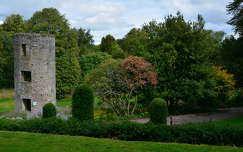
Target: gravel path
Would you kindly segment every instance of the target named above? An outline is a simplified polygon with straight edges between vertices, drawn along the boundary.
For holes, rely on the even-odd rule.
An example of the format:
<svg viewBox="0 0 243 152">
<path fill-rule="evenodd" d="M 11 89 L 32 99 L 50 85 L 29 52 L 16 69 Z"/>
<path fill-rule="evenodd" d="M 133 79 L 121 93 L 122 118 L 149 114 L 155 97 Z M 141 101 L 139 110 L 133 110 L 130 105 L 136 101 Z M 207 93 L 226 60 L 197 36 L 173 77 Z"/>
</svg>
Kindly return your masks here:
<svg viewBox="0 0 243 152">
<path fill-rule="evenodd" d="M 236 108 L 231 108 L 221 109 L 217 112 L 207 113 L 189 114 L 185 115 L 180 115 L 169 117 L 167 119 L 167 124 L 183 124 L 188 123 L 203 122 L 207 122 L 219 120 L 222 120 L 230 118 L 239 116 L 243 116 L 243 107 L 238 107 Z M 131 121 L 139 123 L 146 123 L 150 120 L 147 118 L 143 119 L 141 119 L 131 120 Z"/>
</svg>

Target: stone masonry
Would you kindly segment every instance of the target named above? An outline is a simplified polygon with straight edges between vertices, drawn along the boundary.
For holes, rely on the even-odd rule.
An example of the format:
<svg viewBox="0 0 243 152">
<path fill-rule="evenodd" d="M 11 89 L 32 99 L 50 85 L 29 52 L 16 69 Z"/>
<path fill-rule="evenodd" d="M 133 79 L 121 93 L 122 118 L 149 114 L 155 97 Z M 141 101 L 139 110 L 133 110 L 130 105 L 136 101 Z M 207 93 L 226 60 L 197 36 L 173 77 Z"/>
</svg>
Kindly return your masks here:
<svg viewBox="0 0 243 152">
<path fill-rule="evenodd" d="M 14 39 L 15 61 L 14 69 L 15 71 L 15 81 L 16 103 L 16 112 L 25 112 L 33 116 L 42 115 L 42 108 L 45 104 L 50 103 L 56 104 L 56 81 L 55 70 L 56 72 L 55 65 L 55 38 L 38 34 L 16 34 Z"/>
</svg>

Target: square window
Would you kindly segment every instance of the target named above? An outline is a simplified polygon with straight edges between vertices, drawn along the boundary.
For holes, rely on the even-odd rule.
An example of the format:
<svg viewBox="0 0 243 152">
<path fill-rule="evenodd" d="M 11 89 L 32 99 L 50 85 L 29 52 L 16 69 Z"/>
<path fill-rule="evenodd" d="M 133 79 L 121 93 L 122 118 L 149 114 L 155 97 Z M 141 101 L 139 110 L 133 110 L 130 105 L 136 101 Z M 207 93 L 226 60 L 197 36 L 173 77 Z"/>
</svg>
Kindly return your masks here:
<svg viewBox="0 0 243 152">
<path fill-rule="evenodd" d="M 23 103 L 26 111 L 32 112 L 31 111 L 31 99 L 23 99 Z"/>
<path fill-rule="evenodd" d="M 31 72 L 29 71 L 21 71 L 21 75 L 22 75 L 24 81 L 31 82 Z"/>
<path fill-rule="evenodd" d="M 22 44 L 22 55 L 25 56 L 27 55 L 26 46 L 26 44 Z"/>
</svg>

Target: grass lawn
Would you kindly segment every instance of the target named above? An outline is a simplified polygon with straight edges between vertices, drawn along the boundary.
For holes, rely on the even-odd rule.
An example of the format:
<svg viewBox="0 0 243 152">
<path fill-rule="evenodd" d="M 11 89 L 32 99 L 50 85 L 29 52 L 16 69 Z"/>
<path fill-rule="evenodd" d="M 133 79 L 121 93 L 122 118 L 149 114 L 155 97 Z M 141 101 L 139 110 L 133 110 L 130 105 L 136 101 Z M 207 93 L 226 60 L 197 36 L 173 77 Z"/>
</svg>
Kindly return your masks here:
<svg viewBox="0 0 243 152">
<path fill-rule="evenodd" d="M 0 151 L 3 152 L 79 152 L 77 151 L 84 152 L 243 152 L 243 148 L 231 147 L 217 146 L 199 145 L 179 144 L 169 143 L 147 142 L 132 142 L 115 140 L 107 139 L 101 139 L 85 137 L 78 137 L 58 135 L 53 135 L 30 133 L 16 132 L 12 132 L 0 131 Z"/>
<path fill-rule="evenodd" d="M 6 112 L 10 112 L 14 110 L 15 106 L 14 100 L 12 99 L 0 99 L 0 113 Z"/>
<path fill-rule="evenodd" d="M 2 113 L 14 111 L 15 106 L 14 99 L 14 91 L 11 89 L 0 89 L 0 113 Z"/>
<path fill-rule="evenodd" d="M 69 98 L 62 99 L 57 101 L 57 106 L 62 107 L 71 107 L 72 100 L 71 97 L 67 97 Z"/>
</svg>

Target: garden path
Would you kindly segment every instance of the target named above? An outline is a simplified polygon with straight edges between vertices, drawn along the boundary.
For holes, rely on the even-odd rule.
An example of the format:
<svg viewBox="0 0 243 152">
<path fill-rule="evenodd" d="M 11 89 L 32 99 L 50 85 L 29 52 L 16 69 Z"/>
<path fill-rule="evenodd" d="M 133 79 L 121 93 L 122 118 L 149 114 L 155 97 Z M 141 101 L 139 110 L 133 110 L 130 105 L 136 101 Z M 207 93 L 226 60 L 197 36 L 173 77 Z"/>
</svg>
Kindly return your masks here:
<svg viewBox="0 0 243 152">
<path fill-rule="evenodd" d="M 181 115 L 173 116 L 167 118 L 167 124 L 183 124 L 188 123 L 203 122 L 207 122 L 219 120 L 222 120 L 234 117 L 243 116 L 243 107 L 238 107 L 236 108 L 231 108 L 221 109 L 217 112 L 204 113 L 192 114 Z M 147 123 L 149 120 L 149 118 L 145 118 L 143 119 L 139 119 L 131 120 L 132 122 L 143 123 Z"/>
</svg>

